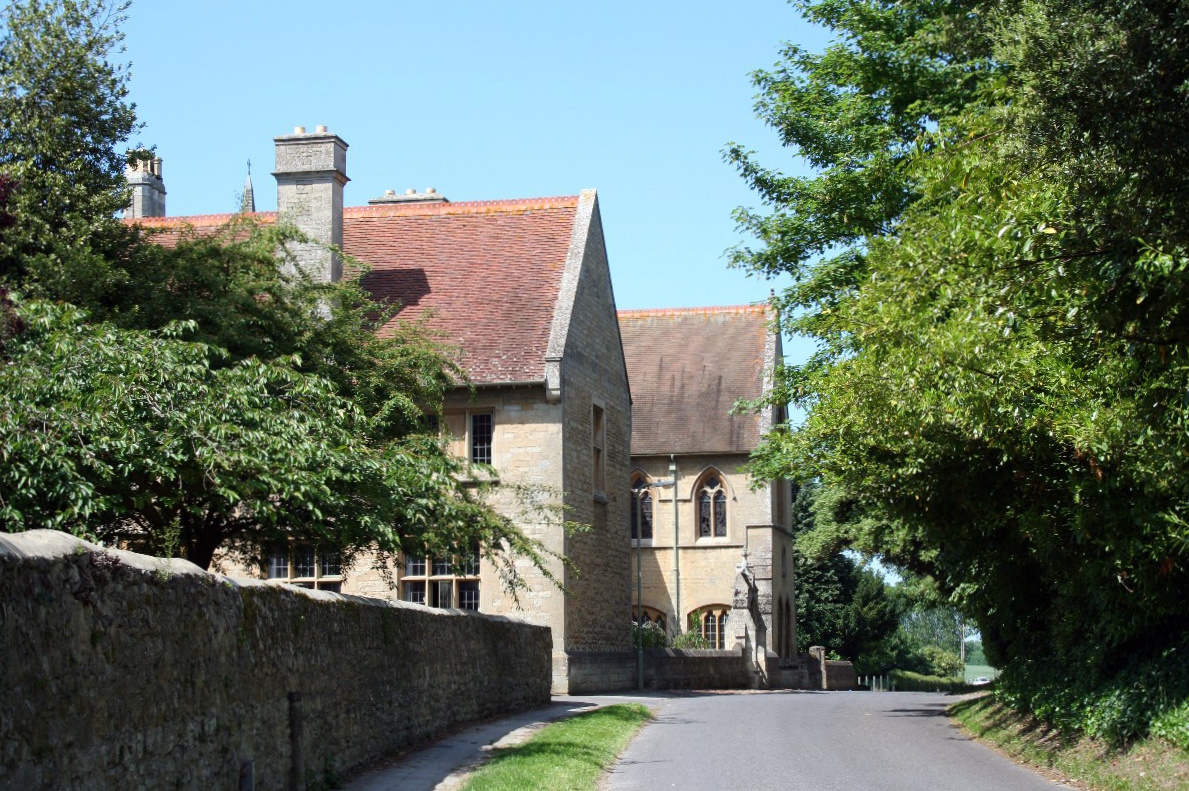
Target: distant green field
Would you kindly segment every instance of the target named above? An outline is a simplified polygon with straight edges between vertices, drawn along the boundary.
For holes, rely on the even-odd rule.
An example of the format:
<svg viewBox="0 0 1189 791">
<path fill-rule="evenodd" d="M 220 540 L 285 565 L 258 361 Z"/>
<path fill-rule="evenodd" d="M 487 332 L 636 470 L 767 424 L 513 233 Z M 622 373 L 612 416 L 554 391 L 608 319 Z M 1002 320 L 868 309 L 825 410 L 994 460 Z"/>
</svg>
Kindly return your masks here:
<svg viewBox="0 0 1189 791">
<path fill-rule="evenodd" d="M 985 677 L 993 681 L 998 675 L 1000 671 L 988 665 L 978 665 L 968 664 L 965 668 L 965 679 L 968 683 L 979 677 Z"/>
</svg>

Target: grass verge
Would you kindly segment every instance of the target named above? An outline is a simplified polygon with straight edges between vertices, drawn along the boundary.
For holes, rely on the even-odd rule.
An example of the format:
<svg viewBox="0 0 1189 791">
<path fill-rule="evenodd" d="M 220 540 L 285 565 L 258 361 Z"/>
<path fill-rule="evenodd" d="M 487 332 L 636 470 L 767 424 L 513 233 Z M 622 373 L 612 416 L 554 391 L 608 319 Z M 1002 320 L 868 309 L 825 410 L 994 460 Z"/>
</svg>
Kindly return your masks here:
<svg viewBox="0 0 1189 791">
<path fill-rule="evenodd" d="M 499 750 L 493 759 L 472 776 L 462 791 L 527 791 L 531 789 L 547 789 L 551 791 L 593 791 L 602 772 L 622 751 L 635 733 L 652 715 L 648 708 L 639 704 L 616 704 L 591 711 L 547 726 L 522 745 Z"/>
<path fill-rule="evenodd" d="M 1101 740 L 1058 732 L 1031 718 L 1004 707 L 988 695 L 954 703 L 948 711 L 973 735 L 991 744 L 1010 757 L 1092 791 L 1172 791 L 1189 788 L 1189 752 L 1161 739 L 1150 738 L 1119 748 Z"/>
</svg>

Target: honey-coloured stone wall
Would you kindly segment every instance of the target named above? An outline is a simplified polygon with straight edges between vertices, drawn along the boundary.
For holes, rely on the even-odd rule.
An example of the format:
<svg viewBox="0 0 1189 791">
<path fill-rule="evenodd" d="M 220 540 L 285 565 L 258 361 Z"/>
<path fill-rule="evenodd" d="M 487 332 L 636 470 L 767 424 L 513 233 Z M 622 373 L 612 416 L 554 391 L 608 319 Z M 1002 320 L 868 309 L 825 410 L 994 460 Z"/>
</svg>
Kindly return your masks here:
<svg viewBox="0 0 1189 791">
<path fill-rule="evenodd" d="M 380 757 L 464 722 L 549 702 L 551 630 L 507 618 L 441 610 L 212 575 L 183 560 L 168 561 L 100 547 L 52 530 L 0 536 L 0 791 L 46 788 L 239 789 L 241 773 L 250 768 L 257 791 L 288 789 L 293 771 L 301 772 L 306 788 L 330 787 L 345 774 Z"/>
</svg>

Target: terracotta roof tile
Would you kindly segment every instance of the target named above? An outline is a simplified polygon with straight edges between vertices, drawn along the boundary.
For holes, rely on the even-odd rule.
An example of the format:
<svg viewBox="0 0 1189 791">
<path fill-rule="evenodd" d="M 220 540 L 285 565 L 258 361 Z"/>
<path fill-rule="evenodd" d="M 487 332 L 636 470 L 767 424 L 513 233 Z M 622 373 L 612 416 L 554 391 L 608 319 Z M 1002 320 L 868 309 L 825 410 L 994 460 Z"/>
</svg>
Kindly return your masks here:
<svg viewBox="0 0 1189 791">
<path fill-rule="evenodd" d="M 632 397 L 632 455 L 659 455 L 673 453 L 745 453 L 757 446 L 761 435 L 758 414 L 730 415 L 730 410 L 737 400 L 759 398 L 763 393 L 767 319 L 765 305 L 721 307 L 622 311 L 618 314 Z"/>
<path fill-rule="evenodd" d="M 362 283 L 377 298 L 399 301 L 402 305 L 401 319 L 431 311 L 430 323 L 463 351 L 462 366 L 476 383 L 544 380 L 546 350 L 577 209 L 577 196 L 511 201 L 365 206 L 344 211 L 344 251 L 373 267 Z"/>
<path fill-rule="evenodd" d="M 462 349 L 462 366 L 476 383 L 544 380 L 546 349 L 578 205 L 577 195 L 513 200 L 374 205 L 344 208 L 344 252 L 373 267 L 362 283 L 378 299 L 397 301 L 403 306 L 399 319 L 431 312 L 430 325 L 442 331 L 446 340 Z M 222 226 L 238 214 L 135 219 L 163 244 L 172 245 L 186 225 L 200 232 Z M 259 212 L 249 216 L 266 223 L 276 222 L 276 212 Z"/>
</svg>

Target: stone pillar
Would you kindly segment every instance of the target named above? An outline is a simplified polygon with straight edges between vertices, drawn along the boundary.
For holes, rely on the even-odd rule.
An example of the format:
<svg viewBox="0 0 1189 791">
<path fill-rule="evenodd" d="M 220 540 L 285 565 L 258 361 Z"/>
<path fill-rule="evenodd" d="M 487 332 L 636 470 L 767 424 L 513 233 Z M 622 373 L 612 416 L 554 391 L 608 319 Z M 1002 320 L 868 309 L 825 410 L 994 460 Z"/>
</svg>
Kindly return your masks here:
<svg viewBox="0 0 1189 791">
<path fill-rule="evenodd" d="M 328 133 L 326 126 L 318 126 L 313 134 L 307 134 L 304 127 L 296 127 L 293 134 L 275 137 L 275 175 L 277 181 L 278 211 L 281 219 L 291 222 L 312 241 L 293 248 L 296 265 L 316 280 L 337 282 L 342 276 L 341 260 L 325 247 L 330 244 L 341 248 L 343 235 L 343 188 L 347 181 L 345 161 L 348 145 L 336 135 Z"/>
<path fill-rule="evenodd" d="M 821 690 L 828 689 L 827 657 L 826 650 L 823 646 L 814 646 L 809 649 L 809 654 L 817 669 L 817 675 L 820 680 L 818 684 L 814 684 L 815 688 L 820 685 Z"/>
<path fill-rule="evenodd" d="M 128 218 L 165 217 L 165 190 L 162 177 L 162 161 L 159 157 L 151 159 L 139 159 L 125 166 L 125 175 L 132 192 L 130 205 L 125 209 L 124 216 Z"/>
</svg>

